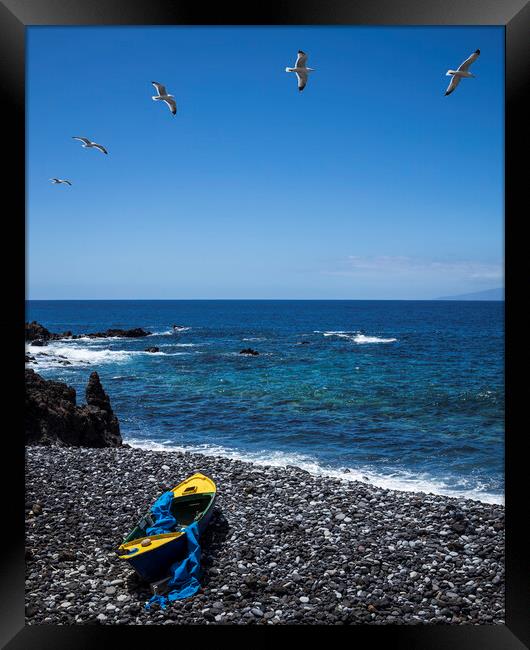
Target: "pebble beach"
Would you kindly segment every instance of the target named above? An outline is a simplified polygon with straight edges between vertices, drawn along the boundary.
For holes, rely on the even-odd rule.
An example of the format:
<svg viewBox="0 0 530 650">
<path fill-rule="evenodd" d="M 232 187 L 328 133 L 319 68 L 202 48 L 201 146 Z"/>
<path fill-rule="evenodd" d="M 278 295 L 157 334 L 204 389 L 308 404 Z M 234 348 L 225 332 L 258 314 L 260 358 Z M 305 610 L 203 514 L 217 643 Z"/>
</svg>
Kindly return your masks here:
<svg viewBox="0 0 530 650">
<path fill-rule="evenodd" d="M 199 454 L 149 451 L 125 446 L 116 448 L 26 447 L 26 623 L 31 624 L 375 624 L 504 624 L 504 506 L 431 494 L 386 490 L 366 483 L 316 476 L 295 467 L 271 467 Z M 140 583 L 130 566 L 115 555 L 119 544 L 157 497 L 197 470 L 209 475 L 217 484 L 218 495 L 212 522 L 201 539 L 203 574 L 199 594 L 189 599 L 170 603 L 165 610 L 144 608 L 152 593 L 148 584 Z"/>
</svg>

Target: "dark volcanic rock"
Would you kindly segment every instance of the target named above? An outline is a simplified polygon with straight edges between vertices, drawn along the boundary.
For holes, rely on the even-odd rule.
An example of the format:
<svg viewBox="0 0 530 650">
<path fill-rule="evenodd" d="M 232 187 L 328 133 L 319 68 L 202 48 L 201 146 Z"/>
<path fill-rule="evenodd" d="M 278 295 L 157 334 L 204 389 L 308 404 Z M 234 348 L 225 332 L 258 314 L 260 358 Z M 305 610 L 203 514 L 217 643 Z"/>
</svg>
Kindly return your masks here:
<svg viewBox="0 0 530 650">
<path fill-rule="evenodd" d="M 42 325 L 35 321 L 25 323 L 25 341 L 32 341 L 32 345 L 46 345 L 47 341 L 52 340 L 56 340 L 66 338 L 72 338 L 72 334 L 70 330 L 63 333 L 54 333 L 50 331 Z"/>
<path fill-rule="evenodd" d="M 69 330 L 63 333 L 54 333 L 35 321 L 30 322 L 32 323 L 25 322 L 25 337 L 26 341 L 33 341 L 32 345 L 45 345 L 48 340 L 57 340 L 66 338 L 75 339 L 83 337 L 98 338 L 118 337 L 137 338 L 144 337 L 152 334 L 142 328 L 123 329 L 115 328 L 109 329 L 103 332 L 99 332 L 86 334 L 74 334 Z"/>
<path fill-rule="evenodd" d="M 144 349 L 146 350 L 144 351 L 154 353 L 156 352 L 159 352 L 159 347 L 153 346 L 152 346 Z"/>
<path fill-rule="evenodd" d="M 102 410 L 112 413 L 112 409 L 110 404 L 110 400 L 103 388 L 97 372 L 93 371 L 91 374 L 86 388 L 85 395 L 87 405 L 96 407 Z"/>
<path fill-rule="evenodd" d="M 250 355 L 255 356 L 259 355 L 259 352 L 256 351 L 251 348 L 246 348 L 242 350 L 241 350 L 239 354 L 246 355 Z"/>
<path fill-rule="evenodd" d="M 87 337 L 92 338 L 122 337 L 131 338 L 139 338 L 147 336 L 151 334 L 150 332 L 146 331 L 142 328 L 124 329 L 115 329 L 111 328 L 103 332 L 92 333 L 86 334 Z"/>
<path fill-rule="evenodd" d="M 29 341 L 42 340 L 46 340 L 50 339 L 52 335 L 49 330 L 35 321 L 30 322 L 32 323 L 26 322 L 25 325 L 25 339 Z"/>
<path fill-rule="evenodd" d="M 109 399 L 102 387 L 97 372 L 92 372 L 86 390 L 87 405 L 76 406 L 76 391 L 62 382 L 45 380 L 31 369 L 26 369 L 25 374 L 26 383 L 25 430 L 26 444 L 38 444 L 45 445 L 56 444 L 70 446 L 103 447 L 119 447 L 122 441 L 118 421 L 112 410 Z"/>
<path fill-rule="evenodd" d="M 35 346 L 38 347 L 45 346 L 47 345 L 47 341 L 43 339 L 36 339 L 31 342 L 31 346 Z"/>
</svg>

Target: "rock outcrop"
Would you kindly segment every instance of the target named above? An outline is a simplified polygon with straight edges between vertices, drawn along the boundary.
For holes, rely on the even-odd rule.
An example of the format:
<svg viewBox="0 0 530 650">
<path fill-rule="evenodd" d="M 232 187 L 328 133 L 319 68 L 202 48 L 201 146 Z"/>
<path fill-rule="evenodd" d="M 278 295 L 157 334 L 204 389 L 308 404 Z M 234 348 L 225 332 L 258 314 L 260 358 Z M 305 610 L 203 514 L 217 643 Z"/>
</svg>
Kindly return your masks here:
<svg viewBox="0 0 530 650">
<path fill-rule="evenodd" d="M 242 349 L 239 354 L 244 355 L 250 355 L 255 356 L 259 355 L 259 352 L 256 351 L 251 348 L 244 348 L 246 349 Z"/>
<path fill-rule="evenodd" d="M 114 337 L 137 338 L 145 337 L 150 335 L 152 333 L 147 331 L 142 328 L 122 329 L 114 329 L 112 328 L 102 332 L 90 333 L 83 335 L 90 338 L 103 338 Z"/>
<path fill-rule="evenodd" d="M 95 447 L 121 447 L 122 441 L 118 420 L 113 412 L 109 398 L 102 386 L 97 372 L 91 373 L 86 390 L 86 405 L 76 406 L 76 390 L 64 383 L 44 379 L 32 369 L 26 369 L 25 432 L 26 444 Z"/>
<path fill-rule="evenodd" d="M 25 323 L 25 337 L 26 341 L 33 341 L 32 345 L 44 345 L 51 340 L 57 340 L 66 338 L 77 339 L 82 337 L 97 338 L 119 337 L 136 338 L 144 337 L 152 334 L 142 328 L 123 329 L 117 328 L 111 328 L 102 332 L 83 334 L 72 334 L 71 330 L 63 333 L 54 333 L 35 321 Z"/>
<path fill-rule="evenodd" d="M 25 337 L 26 341 L 33 341 L 35 345 L 39 345 L 38 341 L 41 341 L 40 345 L 44 344 L 48 341 L 71 337 L 73 332 L 69 331 L 62 333 L 53 333 L 36 321 L 35 321 L 25 323 Z"/>
<path fill-rule="evenodd" d="M 51 336 L 49 330 L 35 321 L 30 322 L 32 323 L 25 322 L 25 338 L 27 341 L 42 340 L 48 340 Z"/>
<path fill-rule="evenodd" d="M 145 351 L 148 352 L 154 353 L 159 352 L 160 348 L 156 346 L 153 346 L 145 348 Z"/>
</svg>

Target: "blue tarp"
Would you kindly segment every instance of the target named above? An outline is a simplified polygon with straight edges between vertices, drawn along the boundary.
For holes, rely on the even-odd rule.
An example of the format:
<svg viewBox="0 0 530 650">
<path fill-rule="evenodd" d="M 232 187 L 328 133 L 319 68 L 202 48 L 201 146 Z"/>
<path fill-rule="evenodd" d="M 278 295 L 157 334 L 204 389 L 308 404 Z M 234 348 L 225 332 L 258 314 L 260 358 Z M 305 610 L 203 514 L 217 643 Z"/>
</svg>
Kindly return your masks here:
<svg viewBox="0 0 530 650">
<path fill-rule="evenodd" d="M 153 505 L 150 512 L 154 520 L 154 526 L 147 528 L 146 531 L 147 536 L 171 532 L 175 528 L 177 523 L 170 510 L 174 495 L 172 491 L 168 491 L 160 496 Z"/>
<path fill-rule="evenodd" d="M 173 564 L 169 572 L 172 577 L 168 584 L 169 588 L 173 588 L 166 596 L 154 595 L 146 605 L 147 609 L 155 602 L 159 603 L 161 607 L 165 608 L 167 600 L 171 601 L 190 597 L 196 593 L 200 587 L 199 579 L 200 573 L 200 562 L 201 552 L 199 542 L 199 525 L 195 522 L 186 528 L 187 546 L 187 557 Z M 170 510 L 174 495 L 172 491 L 168 491 L 160 496 L 150 509 L 155 525 L 146 529 L 147 536 L 166 533 L 173 531 L 176 527 L 177 522 Z"/>
<path fill-rule="evenodd" d="M 165 596 L 155 594 L 146 605 L 147 610 L 155 602 L 159 603 L 161 608 L 165 609 L 167 601 L 179 600 L 193 596 L 200 589 L 200 565 L 201 551 L 199 543 L 199 530 L 198 525 L 195 521 L 187 528 L 185 533 L 187 538 L 187 550 L 188 554 L 186 558 L 173 564 L 170 569 L 171 578 L 168 583 L 169 589 L 174 588 Z"/>
</svg>

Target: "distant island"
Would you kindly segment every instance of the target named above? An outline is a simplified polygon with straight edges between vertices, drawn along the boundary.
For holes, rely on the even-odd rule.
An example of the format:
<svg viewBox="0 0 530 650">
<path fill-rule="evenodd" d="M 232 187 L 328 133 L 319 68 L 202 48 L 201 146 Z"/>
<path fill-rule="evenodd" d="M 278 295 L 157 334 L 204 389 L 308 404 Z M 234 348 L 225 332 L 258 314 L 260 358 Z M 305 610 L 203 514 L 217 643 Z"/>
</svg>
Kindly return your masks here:
<svg viewBox="0 0 530 650">
<path fill-rule="evenodd" d="M 504 301 L 505 298 L 504 293 L 504 288 L 496 288 L 472 293 L 440 297 L 436 300 L 472 300 L 481 301 L 479 300 L 488 301 Z"/>
</svg>

